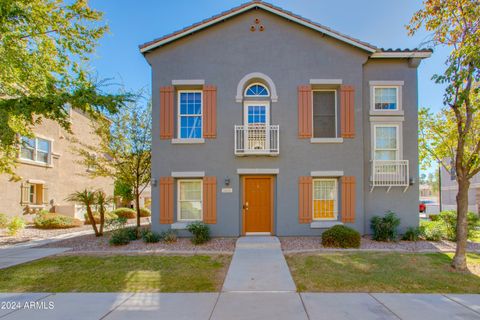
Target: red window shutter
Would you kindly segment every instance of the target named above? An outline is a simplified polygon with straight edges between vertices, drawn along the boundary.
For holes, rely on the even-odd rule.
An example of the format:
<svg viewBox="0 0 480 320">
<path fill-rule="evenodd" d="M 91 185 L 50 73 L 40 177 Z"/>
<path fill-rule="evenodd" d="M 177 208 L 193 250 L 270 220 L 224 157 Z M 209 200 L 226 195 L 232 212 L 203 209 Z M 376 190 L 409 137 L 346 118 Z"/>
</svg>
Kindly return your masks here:
<svg viewBox="0 0 480 320">
<path fill-rule="evenodd" d="M 209 224 L 216 224 L 216 176 L 203 177 L 203 219 L 204 223 Z"/>
<path fill-rule="evenodd" d="M 174 134 L 174 88 L 173 86 L 160 87 L 160 139 L 172 139 Z"/>
<path fill-rule="evenodd" d="M 354 115 L 355 111 L 354 104 L 354 97 L 355 93 L 354 86 L 348 85 L 342 85 L 340 88 L 340 99 L 341 131 L 341 136 L 345 138 L 355 138 L 355 120 Z"/>
<path fill-rule="evenodd" d="M 160 224 L 173 224 L 173 213 L 174 191 L 174 181 L 173 177 L 161 177 L 159 185 L 160 187 Z"/>
<path fill-rule="evenodd" d="M 217 91 L 216 86 L 212 85 L 205 85 L 203 88 L 203 117 L 204 121 L 203 126 L 203 134 L 204 138 L 216 138 L 216 129 L 217 131 L 216 124 L 216 95 Z"/>
<path fill-rule="evenodd" d="M 299 215 L 299 223 L 303 224 L 304 223 L 310 223 L 312 220 L 312 208 L 313 202 L 312 177 L 308 176 L 303 176 L 299 178 L 299 197 L 298 201 Z"/>
<path fill-rule="evenodd" d="M 342 198 L 341 202 L 342 214 L 342 222 L 347 223 L 355 223 L 355 202 L 356 198 L 355 194 L 356 184 L 354 176 L 346 176 L 341 178 L 342 190 Z"/>
<path fill-rule="evenodd" d="M 313 112 L 312 101 L 312 90 L 310 85 L 300 85 L 298 88 L 298 132 L 299 138 L 311 138 L 313 130 L 312 129 L 312 116 Z"/>
</svg>

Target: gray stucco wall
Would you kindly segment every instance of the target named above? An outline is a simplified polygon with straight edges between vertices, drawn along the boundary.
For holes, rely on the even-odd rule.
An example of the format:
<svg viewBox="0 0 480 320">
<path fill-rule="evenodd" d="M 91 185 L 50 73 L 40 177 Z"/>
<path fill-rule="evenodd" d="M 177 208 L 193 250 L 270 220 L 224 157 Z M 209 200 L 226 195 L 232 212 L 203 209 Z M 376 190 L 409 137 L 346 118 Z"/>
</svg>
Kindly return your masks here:
<svg viewBox="0 0 480 320">
<path fill-rule="evenodd" d="M 145 54 L 152 68 L 153 130 L 152 178 L 170 176 L 172 171 L 205 171 L 206 176 L 217 176 L 217 224 L 211 226 L 214 236 L 238 236 L 241 232 L 240 176 L 236 173 L 238 168 L 279 168 L 275 183 L 276 206 L 274 232 L 278 235 L 319 235 L 322 230 L 310 228 L 309 224 L 298 224 L 298 176 L 309 176 L 311 171 L 343 170 L 346 176 L 355 176 L 357 181 L 356 192 L 356 222 L 351 226 L 363 233 L 369 232 L 364 213 L 369 217 L 389 209 L 395 210 L 402 218 L 403 226 L 416 224 L 418 220 L 415 209 L 418 205 L 418 188 L 411 188 L 406 192 L 393 188 L 388 194 L 383 190 L 376 190 L 370 194 L 368 182 L 370 173 L 370 137 L 367 110 L 369 105 L 364 87 L 367 80 L 405 80 L 404 100 L 406 109 L 404 127 L 404 156 L 411 161 L 411 176 L 417 177 L 416 125 L 417 95 L 416 69 L 409 69 L 407 63 L 400 61 L 391 63 L 367 62 L 369 56 L 363 51 L 261 10 L 254 10 Z M 187 145 L 174 145 L 168 140 L 159 140 L 159 88 L 170 84 L 173 79 L 205 79 L 206 84 L 217 85 L 217 139 L 205 139 L 205 144 Z M 344 140 L 343 144 L 311 144 L 308 139 L 297 139 L 297 85 L 308 84 L 309 79 L 343 79 L 343 84 L 355 85 L 355 118 L 356 138 Z M 271 103 L 271 123 L 280 125 L 280 155 L 276 157 L 235 157 L 234 152 L 234 125 L 243 124 L 243 104 L 235 102 L 237 85 L 242 77 L 250 72 L 260 72 L 269 76 L 275 83 L 279 101 Z M 153 228 L 158 231 L 168 229 L 170 225 L 160 225 L 158 187 L 152 189 L 152 214 Z M 265 32 L 250 32 L 249 28 L 257 17 L 265 27 Z M 224 177 L 230 177 L 233 193 L 221 193 Z"/>
</svg>

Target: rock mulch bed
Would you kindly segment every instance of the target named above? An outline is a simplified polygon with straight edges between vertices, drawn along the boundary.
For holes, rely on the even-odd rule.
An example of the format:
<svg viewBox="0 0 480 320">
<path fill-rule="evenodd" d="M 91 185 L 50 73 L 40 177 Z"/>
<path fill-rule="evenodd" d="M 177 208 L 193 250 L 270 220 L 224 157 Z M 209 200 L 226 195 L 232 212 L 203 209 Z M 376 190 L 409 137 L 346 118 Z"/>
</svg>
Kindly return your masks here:
<svg viewBox="0 0 480 320">
<path fill-rule="evenodd" d="M 228 253 L 234 251 L 235 247 L 236 238 L 214 238 L 206 244 L 200 245 L 195 245 L 191 243 L 190 239 L 186 238 L 178 238 L 177 242 L 171 243 L 160 242 L 156 243 L 145 243 L 141 240 L 133 241 L 126 245 L 118 246 L 112 246 L 108 243 L 110 235 L 106 234 L 102 237 L 96 237 L 93 235 L 84 235 L 63 240 L 41 246 L 43 248 L 49 248 L 62 247 L 71 248 L 70 252 L 104 252 L 137 251 L 151 252 L 180 251 L 190 252 L 200 251 L 223 252 Z"/>
<path fill-rule="evenodd" d="M 92 227 L 89 225 L 84 225 L 80 227 L 71 228 L 67 229 L 52 229 L 48 230 L 35 228 L 33 225 L 27 225 L 25 229 L 21 230 L 14 236 L 7 236 L 7 229 L 0 229 L 0 247 L 2 247 L 20 243 L 24 243 L 30 241 L 50 239 L 57 236 L 67 234 L 83 231 L 92 230 Z"/>
<path fill-rule="evenodd" d="M 44 240 L 51 239 L 57 236 L 65 235 L 78 232 L 87 231 L 91 231 L 93 234 L 93 230 L 91 225 L 83 225 L 79 227 L 63 229 L 40 229 L 36 228 L 33 224 L 28 224 L 25 229 L 21 230 L 14 236 L 7 236 L 7 229 L 0 229 L 0 248 L 10 246 L 15 244 L 24 243 L 31 241 Z M 141 224 L 143 225 L 150 224 L 150 218 L 141 218 Z M 129 225 L 136 225 L 136 220 L 131 218 L 128 222 Z"/>
<path fill-rule="evenodd" d="M 360 249 L 367 250 L 392 250 L 412 252 L 442 252 L 455 251 L 456 244 L 453 242 L 443 240 L 438 242 L 426 241 L 419 241 L 415 242 L 411 241 L 385 242 L 381 242 L 375 241 L 366 236 L 361 238 L 361 244 Z M 320 237 L 281 237 L 280 239 L 282 250 L 287 252 L 289 251 L 293 252 L 298 251 L 331 250 L 331 248 L 326 248 L 322 246 Z M 480 250 L 480 243 L 468 242 L 468 250 L 479 252 Z"/>
</svg>

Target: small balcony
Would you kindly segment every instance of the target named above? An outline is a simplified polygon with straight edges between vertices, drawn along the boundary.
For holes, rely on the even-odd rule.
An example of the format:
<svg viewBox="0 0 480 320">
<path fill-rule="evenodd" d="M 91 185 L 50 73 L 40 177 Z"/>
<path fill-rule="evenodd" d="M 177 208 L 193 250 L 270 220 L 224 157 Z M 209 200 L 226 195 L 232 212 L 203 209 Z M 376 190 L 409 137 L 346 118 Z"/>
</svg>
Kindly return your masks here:
<svg viewBox="0 0 480 320">
<path fill-rule="evenodd" d="M 235 125 L 235 155 L 241 156 L 254 155 L 262 155 L 275 156 L 279 154 L 279 125 L 268 125 L 257 124 L 253 125 Z"/>
<path fill-rule="evenodd" d="M 387 193 L 391 187 L 404 187 L 405 192 L 410 183 L 409 178 L 409 164 L 408 160 L 372 160 L 372 178 L 371 190 L 376 187 L 387 187 Z"/>
</svg>

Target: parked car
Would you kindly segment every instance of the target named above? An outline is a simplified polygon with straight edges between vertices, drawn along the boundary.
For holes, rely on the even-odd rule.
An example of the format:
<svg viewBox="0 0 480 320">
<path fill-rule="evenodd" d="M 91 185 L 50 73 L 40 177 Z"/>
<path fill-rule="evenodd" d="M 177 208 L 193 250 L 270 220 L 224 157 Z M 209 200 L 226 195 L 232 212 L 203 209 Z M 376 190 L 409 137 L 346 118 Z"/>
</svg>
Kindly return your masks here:
<svg viewBox="0 0 480 320">
<path fill-rule="evenodd" d="M 434 202 L 435 201 L 427 200 L 422 200 L 419 205 L 419 211 L 420 213 L 424 213 L 426 210 L 427 203 L 428 204 L 433 204 Z"/>
</svg>

